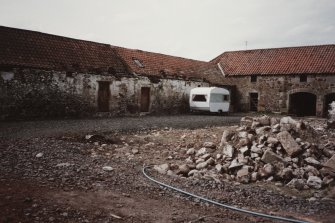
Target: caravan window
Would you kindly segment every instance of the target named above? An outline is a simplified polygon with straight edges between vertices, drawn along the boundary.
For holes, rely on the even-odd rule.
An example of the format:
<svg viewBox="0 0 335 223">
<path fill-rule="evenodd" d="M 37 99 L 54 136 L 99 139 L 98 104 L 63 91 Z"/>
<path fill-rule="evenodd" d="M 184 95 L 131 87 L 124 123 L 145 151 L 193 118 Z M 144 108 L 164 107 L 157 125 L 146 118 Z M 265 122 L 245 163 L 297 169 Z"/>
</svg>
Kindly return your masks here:
<svg viewBox="0 0 335 223">
<path fill-rule="evenodd" d="M 224 95 L 224 101 L 229 101 L 229 95 Z"/>
<path fill-rule="evenodd" d="M 206 102 L 207 100 L 207 95 L 192 95 L 192 101 L 201 102 Z"/>
<path fill-rule="evenodd" d="M 220 103 L 229 101 L 229 95 L 217 94 L 211 94 L 210 102 L 216 103 Z"/>
</svg>

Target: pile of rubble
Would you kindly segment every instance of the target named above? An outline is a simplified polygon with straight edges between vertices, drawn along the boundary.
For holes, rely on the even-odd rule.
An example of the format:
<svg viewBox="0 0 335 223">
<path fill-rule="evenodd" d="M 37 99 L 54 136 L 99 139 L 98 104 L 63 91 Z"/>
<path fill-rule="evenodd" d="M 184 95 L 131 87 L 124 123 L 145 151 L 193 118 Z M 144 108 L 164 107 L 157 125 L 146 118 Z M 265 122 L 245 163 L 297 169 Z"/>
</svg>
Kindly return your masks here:
<svg viewBox="0 0 335 223">
<path fill-rule="evenodd" d="M 259 181 L 276 181 L 278 185 L 286 185 L 300 190 L 309 188 L 320 189 L 327 186 L 333 182 L 335 178 L 335 143 L 330 141 L 323 144 L 318 142 L 318 138 L 315 131 L 308 125 L 302 121 L 295 120 L 290 117 L 277 118 L 265 116 L 259 117 L 242 117 L 240 126 L 232 127 L 224 131 L 219 146 L 211 142 L 204 142 L 203 147 L 198 149 L 190 148 L 184 151 L 184 158 L 180 164 L 172 163 L 167 163 L 153 167 L 162 174 L 176 175 L 193 178 L 211 178 L 215 180 L 223 179 L 243 183 L 247 183 Z"/>
</svg>

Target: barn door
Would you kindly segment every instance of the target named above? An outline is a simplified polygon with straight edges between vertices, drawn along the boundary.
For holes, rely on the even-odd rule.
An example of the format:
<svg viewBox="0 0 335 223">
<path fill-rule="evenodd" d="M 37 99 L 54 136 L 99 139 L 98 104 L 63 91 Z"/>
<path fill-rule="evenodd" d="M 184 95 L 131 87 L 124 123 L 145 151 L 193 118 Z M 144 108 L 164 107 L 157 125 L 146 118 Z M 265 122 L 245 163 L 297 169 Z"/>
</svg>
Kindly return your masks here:
<svg viewBox="0 0 335 223">
<path fill-rule="evenodd" d="M 250 93 L 250 111 L 257 111 L 258 109 L 258 93 Z"/>
<path fill-rule="evenodd" d="M 148 87 L 142 87 L 141 90 L 141 112 L 147 112 L 149 111 L 150 101 L 150 88 Z"/>
<path fill-rule="evenodd" d="M 98 82 L 98 110 L 101 112 L 108 112 L 109 110 L 110 91 L 110 82 L 106 82 L 104 81 L 102 82 Z"/>
</svg>

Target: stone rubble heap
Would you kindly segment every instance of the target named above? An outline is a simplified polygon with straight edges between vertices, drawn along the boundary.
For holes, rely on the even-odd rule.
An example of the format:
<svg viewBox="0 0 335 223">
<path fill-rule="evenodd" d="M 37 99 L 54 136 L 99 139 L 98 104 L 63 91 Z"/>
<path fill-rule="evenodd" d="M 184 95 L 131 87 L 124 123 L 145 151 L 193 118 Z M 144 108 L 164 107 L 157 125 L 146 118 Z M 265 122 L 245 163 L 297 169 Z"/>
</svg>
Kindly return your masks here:
<svg viewBox="0 0 335 223">
<path fill-rule="evenodd" d="M 284 117 L 280 119 L 263 115 L 260 117 L 245 117 L 241 119 L 241 123 L 239 127 L 230 128 L 224 131 L 219 146 L 211 142 L 204 142 L 203 147 L 199 149 L 191 148 L 186 151 L 185 157 L 187 157 L 182 164 L 165 163 L 154 167 L 160 174 L 176 175 L 193 178 L 210 178 L 219 181 L 221 179 L 246 183 L 261 181 L 277 181 L 276 185 L 286 185 L 300 190 L 309 188 L 318 189 L 326 187 L 334 181 L 335 177 L 335 142 L 329 142 L 322 144 L 311 143 L 307 141 L 316 141 L 312 136 L 317 137 L 310 126 L 303 122 L 295 120 L 290 117 Z M 311 137 L 306 141 L 301 138 L 307 138 L 306 135 Z"/>
</svg>

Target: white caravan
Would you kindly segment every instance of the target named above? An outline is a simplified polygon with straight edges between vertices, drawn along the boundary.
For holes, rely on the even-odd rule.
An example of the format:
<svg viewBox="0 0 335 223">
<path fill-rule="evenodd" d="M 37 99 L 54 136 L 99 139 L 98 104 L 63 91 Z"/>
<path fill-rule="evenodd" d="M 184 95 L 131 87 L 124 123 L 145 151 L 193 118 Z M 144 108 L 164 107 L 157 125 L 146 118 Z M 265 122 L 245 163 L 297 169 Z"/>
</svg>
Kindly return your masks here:
<svg viewBox="0 0 335 223">
<path fill-rule="evenodd" d="M 191 89 L 190 94 L 189 102 L 191 111 L 205 111 L 221 113 L 225 112 L 229 112 L 230 102 L 230 93 L 227 89 L 215 87 L 199 87 L 197 88 Z"/>
</svg>

